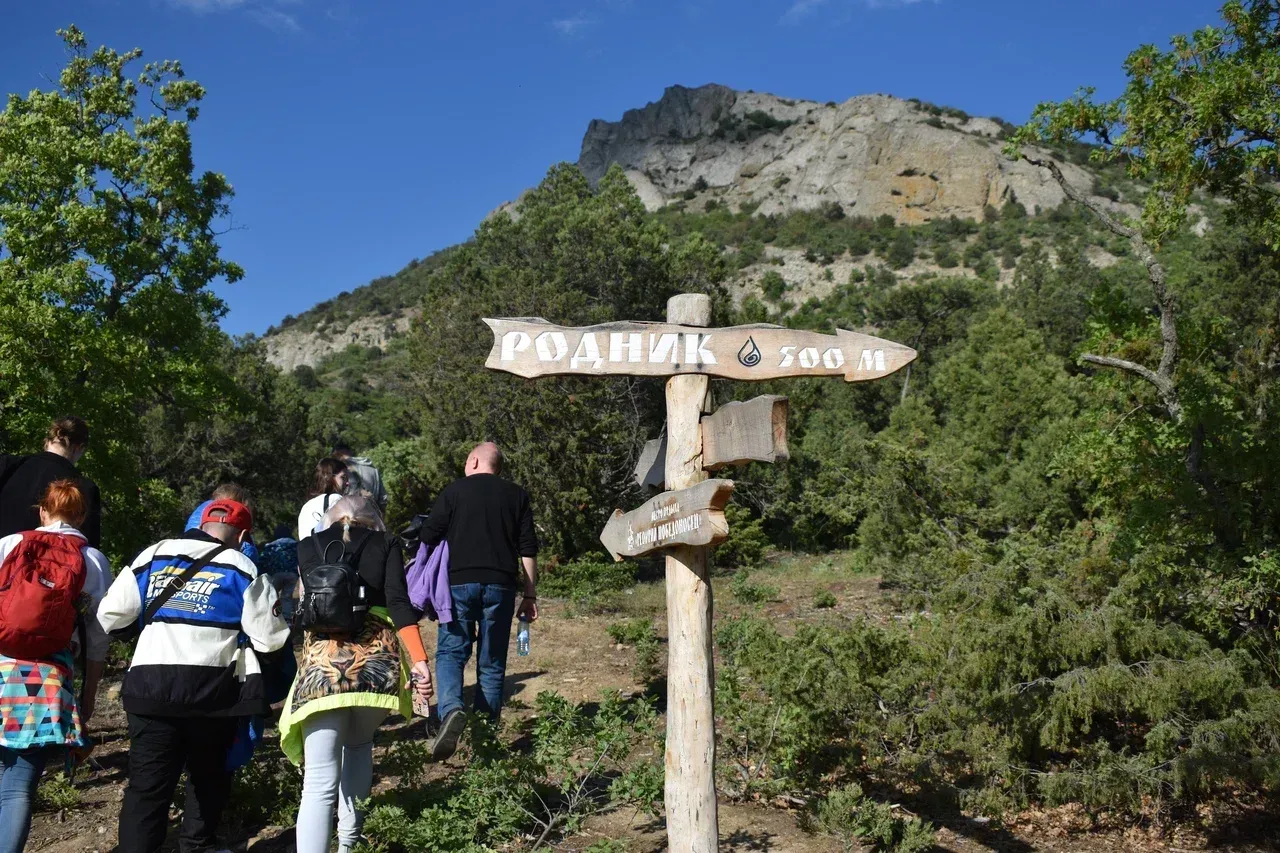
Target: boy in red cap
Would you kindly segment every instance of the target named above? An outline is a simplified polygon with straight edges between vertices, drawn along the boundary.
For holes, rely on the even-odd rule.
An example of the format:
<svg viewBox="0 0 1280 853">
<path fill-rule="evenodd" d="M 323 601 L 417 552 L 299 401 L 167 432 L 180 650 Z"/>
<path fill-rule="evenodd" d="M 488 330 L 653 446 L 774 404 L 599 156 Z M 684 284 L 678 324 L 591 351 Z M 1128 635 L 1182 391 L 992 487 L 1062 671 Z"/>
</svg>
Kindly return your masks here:
<svg viewBox="0 0 1280 853">
<path fill-rule="evenodd" d="M 278 651 L 290 635 L 273 586 L 238 549 L 253 529 L 251 510 L 239 502 L 225 499 L 212 502 L 202 513 L 200 527 L 147 548 L 116 579 L 98 609 L 99 623 L 109 632 L 127 634 L 139 631 L 136 649 L 121 691 L 130 740 L 128 781 L 119 822 L 120 853 L 153 853 L 163 846 L 174 789 L 185 768 L 188 778 L 179 849 L 184 853 L 216 850 L 215 831 L 229 794 L 232 775 L 226 764 L 240 717 L 268 713 L 262 675 L 255 652 Z"/>
</svg>

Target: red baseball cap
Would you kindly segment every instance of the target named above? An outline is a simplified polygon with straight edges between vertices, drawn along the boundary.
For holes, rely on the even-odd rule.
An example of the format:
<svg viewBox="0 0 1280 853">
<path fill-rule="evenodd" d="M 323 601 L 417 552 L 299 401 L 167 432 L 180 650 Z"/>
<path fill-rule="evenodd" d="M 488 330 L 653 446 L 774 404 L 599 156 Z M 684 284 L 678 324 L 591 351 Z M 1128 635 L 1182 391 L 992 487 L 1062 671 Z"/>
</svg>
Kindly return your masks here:
<svg viewBox="0 0 1280 853">
<path fill-rule="evenodd" d="M 204 510 L 201 516 L 201 525 L 211 522 L 223 523 L 246 532 L 252 532 L 253 526 L 252 514 L 249 508 L 240 502 L 228 499 L 219 499 L 211 502 Z"/>
</svg>

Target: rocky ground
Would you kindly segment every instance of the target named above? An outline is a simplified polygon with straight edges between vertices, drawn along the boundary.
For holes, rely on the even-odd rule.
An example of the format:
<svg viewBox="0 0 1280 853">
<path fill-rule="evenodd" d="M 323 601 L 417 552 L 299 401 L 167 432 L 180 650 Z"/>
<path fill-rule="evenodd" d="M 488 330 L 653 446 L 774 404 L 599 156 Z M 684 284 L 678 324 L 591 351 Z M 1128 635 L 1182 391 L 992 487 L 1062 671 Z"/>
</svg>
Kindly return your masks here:
<svg viewBox="0 0 1280 853">
<path fill-rule="evenodd" d="M 1014 817 L 1007 825 L 964 817 L 938 821 L 940 849 L 959 853 L 1057 851 L 1099 851 L 1167 853 L 1208 850 L 1254 853 L 1280 850 L 1280 820 L 1257 809 L 1243 807 L 1225 812 L 1206 812 L 1199 824 L 1164 833 L 1142 826 L 1117 826 L 1099 829 L 1094 819 L 1080 808 L 1028 812 Z M 508 691 L 513 700 L 509 717 L 516 721 L 530 715 L 533 700 L 542 690 L 554 690 L 575 701 L 594 700 L 604 691 L 638 692 L 644 688 L 633 679 L 634 650 L 614 644 L 606 632 L 608 624 L 630 616 L 652 616 L 662 625 L 663 591 L 660 584 L 643 584 L 614 600 L 611 614 L 566 602 L 543 601 L 543 617 L 534 627 L 531 656 L 509 660 Z M 127 743 L 118 695 L 119 671 L 105 688 L 95 727 L 101 742 L 92 762 L 75 778 L 73 792 L 62 786 L 45 787 L 50 794 L 63 794 L 36 815 L 27 850 L 54 853 L 85 853 L 114 850 L 118 810 L 123 788 Z M 829 589 L 838 599 L 837 613 L 888 620 L 896 615 L 887 607 L 876 578 L 847 574 L 838 558 L 787 558 L 756 576 L 781 590 L 765 608 L 777 625 L 794 624 L 832 612 L 813 609 L 814 590 Z M 808 853 L 841 849 L 834 839 L 805 832 L 798 824 L 796 811 L 775 804 L 721 802 L 720 811 L 721 850 Z M 662 822 L 626 809 L 590 818 L 581 834 L 561 840 L 553 849 L 577 852 L 604 838 L 624 840 L 628 853 L 648 853 L 667 849 Z M 292 828 L 247 821 L 232 813 L 226 826 L 230 849 L 258 853 L 284 853 L 292 850 Z M 379 753 L 397 739 L 421 736 L 421 722 L 409 727 L 396 717 L 380 733 Z M 727 580 L 717 583 L 717 612 L 723 615 L 744 609 L 727 594 Z M 458 771 L 460 757 L 432 770 L 428 777 Z M 377 778 L 377 791 L 396 784 L 396 778 Z M 435 634 L 426 630 L 429 652 Z"/>
</svg>

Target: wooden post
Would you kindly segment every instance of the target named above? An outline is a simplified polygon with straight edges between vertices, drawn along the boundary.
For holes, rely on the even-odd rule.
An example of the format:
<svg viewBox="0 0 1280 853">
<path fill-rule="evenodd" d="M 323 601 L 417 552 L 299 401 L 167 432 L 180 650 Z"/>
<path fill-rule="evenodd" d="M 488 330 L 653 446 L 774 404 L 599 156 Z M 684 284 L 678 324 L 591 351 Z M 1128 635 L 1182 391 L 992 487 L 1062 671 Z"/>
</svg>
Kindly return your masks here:
<svg viewBox="0 0 1280 853">
<path fill-rule="evenodd" d="M 718 849 L 718 821 L 715 782 L 714 685 L 712 634 L 712 591 L 708 574 L 708 547 L 681 545 L 666 552 L 666 587 L 669 641 L 667 726 L 665 758 L 665 799 L 669 852 L 674 853 L 711 853 Z M 687 374 L 670 377 L 666 387 L 667 419 L 666 489 L 677 490 L 690 487 L 708 477 L 703 470 L 700 420 L 709 385 L 708 376 Z M 711 298 L 700 293 L 672 296 L 667 305 L 667 323 L 706 328 L 711 320 Z"/>
</svg>

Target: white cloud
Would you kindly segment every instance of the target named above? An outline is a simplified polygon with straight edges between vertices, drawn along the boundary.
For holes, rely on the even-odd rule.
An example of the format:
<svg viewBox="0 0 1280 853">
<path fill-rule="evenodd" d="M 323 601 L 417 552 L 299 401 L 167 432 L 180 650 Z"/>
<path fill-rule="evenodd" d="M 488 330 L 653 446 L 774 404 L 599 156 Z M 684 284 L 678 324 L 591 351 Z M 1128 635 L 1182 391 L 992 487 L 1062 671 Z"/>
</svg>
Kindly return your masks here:
<svg viewBox="0 0 1280 853">
<path fill-rule="evenodd" d="M 168 0 L 170 5 L 180 8 L 184 8 L 199 12 L 224 11 L 244 5 L 247 0 Z"/>
<path fill-rule="evenodd" d="M 176 8 L 188 10 L 199 14 L 228 12 L 241 10 L 260 25 L 279 33 L 295 33 L 301 31 L 301 26 L 296 15 L 283 11 L 280 7 L 299 7 L 306 0 L 166 0 L 170 5 Z"/>
<path fill-rule="evenodd" d="M 786 11 L 782 17 L 783 22 L 788 23 L 795 23 L 806 17 L 810 14 L 817 8 L 825 4 L 828 0 L 795 0 L 792 6 Z"/>
<path fill-rule="evenodd" d="M 827 4 L 829 0 L 793 0 L 792 4 L 782 16 L 781 20 L 783 23 L 794 24 L 806 18 L 819 8 Z M 900 7 L 913 5 L 923 2 L 940 2 L 940 0 L 856 0 L 857 3 L 869 9 L 874 9 Z"/>
<path fill-rule="evenodd" d="M 250 10 L 249 15 L 260 24 L 277 32 L 284 33 L 295 33 L 301 31 L 301 27 L 297 20 L 294 16 L 273 8 L 262 7 Z"/>
<path fill-rule="evenodd" d="M 577 35 L 586 27 L 593 22 L 582 13 L 570 18 L 553 20 L 550 25 L 565 37 L 572 37 Z"/>
</svg>

